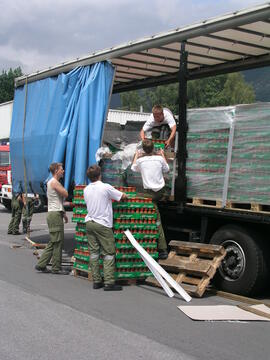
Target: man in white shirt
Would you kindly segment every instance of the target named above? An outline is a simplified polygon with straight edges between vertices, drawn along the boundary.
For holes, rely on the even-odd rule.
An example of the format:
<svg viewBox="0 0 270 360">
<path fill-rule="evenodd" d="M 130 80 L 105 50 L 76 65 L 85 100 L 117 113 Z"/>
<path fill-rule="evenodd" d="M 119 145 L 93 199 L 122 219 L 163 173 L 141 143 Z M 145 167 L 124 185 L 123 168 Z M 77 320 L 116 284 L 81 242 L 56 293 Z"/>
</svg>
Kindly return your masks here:
<svg viewBox="0 0 270 360">
<path fill-rule="evenodd" d="M 104 291 L 117 291 L 122 290 L 121 286 L 115 284 L 114 271 L 115 273 L 115 243 L 112 229 L 113 225 L 113 217 L 112 200 L 121 201 L 119 200 L 127 199 L 127 195 L 117 190 L 112 186 L 101 181 L 101 168 L 97 165 L 92 165 L 87 170 L 87 176 L 91 182 L 84 190 L 84 199 L 86 203 L 88 212 L 85 219 L 90 255 L 90 266 L 93 278 L 93 288 L 98 289 L 104 287 Z M 100 272 L 99 258 L 101 253 L 103 257 L 104 286 Z"/>
<path fill-rule="evenodd" d="M 140 136 L 143 141 L 146 137 L 146 133 L 153 130 L 155 128 L 160 127 L 163 125 L 167 125 L 171 128 L 171 133 L 168 139 L 165 143 L 166 148 L 170 146 L 171 146 L 172 143 L 175 137 L 176 131 L 176 123 L 174 118 L 173 115 L 169 109 L 163 109 L 163 107 L 159 105 L 155 105 L 152 109 L 152 113 L 149 118 L 144 125 L 140 133 Z"/>
<path fill-rule="evenodd" d="M 148 196 L 152 198 L 156 208 L 157 214 L 157 224 L 159 228 L 159 238 L 158 243 L 159 259 L 166 259 L 168 256 L 167 249 L 167 245 L 161 221 L 160 214 L 158 209 L 157 202 L 163 197 L 165 184 L 163 173 L 167 172 L 169 171 L 169 167 L 163 152 L 161 149 L 158 155 L 154 153 L 154 146 L 152 141 L 148 139 L 142 141 L 143 149 L 145 154 L 140 157 L 139 153 L 137 150 L 131 167 L 131 171 L 140 172 L 141 174 L 144 188 Z"/>
</svg>

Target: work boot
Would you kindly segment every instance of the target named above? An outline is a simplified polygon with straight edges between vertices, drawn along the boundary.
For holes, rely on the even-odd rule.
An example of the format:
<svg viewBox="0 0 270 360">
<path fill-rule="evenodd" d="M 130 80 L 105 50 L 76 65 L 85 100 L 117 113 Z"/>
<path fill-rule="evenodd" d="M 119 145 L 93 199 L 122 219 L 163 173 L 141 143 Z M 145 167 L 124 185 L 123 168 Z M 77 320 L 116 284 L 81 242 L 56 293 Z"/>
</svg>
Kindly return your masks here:
<svg viewBox="0 0 270 360">
<path fill-rule="evenodd" d="M 103 287 L 105 285 L 101 282 L 94 282 L 93 285 L 93 289 L 99 289 Z"/>
<path fill-rule="evenodd" d="M 122 286 L 114 284 L 105 284 L 104 287 L 104 291 L 120 291 L 122 290 Z"/>
<path fill-rule="evenodd" d="M 69 271 L 63 270 L 52 270 L 51 272 L 52 274 L 63 275 L 68 275 L 71 273 Z"/>
<path fill-rule="evenodd" d="M 10 231 L 7 232 L 8 235 L 12 235 L 12 232 Z"/>
<path fill-rule="evenodd" d="M 36 265 L 35 268 L 37 271 L 45 273 L 49 273 L 52 272 L 48 269 L 46 268 L 48 267 L 42 268 L 38 265 Z"/>
<path fill-rule="evenodd" d="M 11 233 L 14 235 L 19 235 L 23 234 L 18 231 Z"/>
<path fill-rule="evenodd" d="M 168 254 L 167 250 L 159 250 L 159 252 L 158 259 L 163 260 L 167 259 L 168 258 Z"/>
</svg>

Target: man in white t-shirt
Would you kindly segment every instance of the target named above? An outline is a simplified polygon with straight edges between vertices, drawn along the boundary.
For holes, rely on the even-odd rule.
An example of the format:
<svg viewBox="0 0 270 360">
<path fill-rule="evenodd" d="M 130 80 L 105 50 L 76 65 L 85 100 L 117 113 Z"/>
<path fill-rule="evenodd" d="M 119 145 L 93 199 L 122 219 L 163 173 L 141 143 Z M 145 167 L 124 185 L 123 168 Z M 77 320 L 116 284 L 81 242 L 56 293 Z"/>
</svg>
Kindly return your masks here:
<svg viewBox="0 0 270 360">
<path fill-rule="evenodd" d="M 144 125 L 140 133 L 140 136 L 143 141 L 147 136 L 146 135 L 147 132 L 151 131 L 155 128 L 160 127 L 163 125 L 167 125 L 171 128 L 171 133 L 168 139 L 165 143 L 166 148 L 170 146 L 171 146 L 172 143 L 175 137 L 176 131 L 176 123 L 174 118 L 173 115 L 169 109 L 166 109 L 159 105 L 155 105 L 152 109 L 152 113 L 149 118 Z"/>
<path fill-rule="evenodd" d="M 112 229 L 113 225 L 113 217 L 112 200 L 120 201 L 127 198 L 127 195 L 117 190 L 112 186 L 101 181 L 101 168 L 97 165 L 92 165 L 87 170 L 87 176 L 91 182 L 84 190 L 84 198 L 87 208 L 87 215 L 85 219 L 89 250 L 90 252 L 90 266 L 93 278 L 93 288 L 98 289 L 104 287 L 104 291 L 115 291 L 122 290 L 121 286 L 115 284 L 114 271 L 115 273 L 115 243 Z M 100 254 L 104 255 L 103 257 L 104 286 L 103 284 L 101 275 L 99 262 Z"/>
<path fill-rule="evenodd" d="M 147 139 L 142 141 L 143 150 L 145 154 L 140 157 L 138 150 L 136 153 L 132 163 L 131 170 L 136 172 L 140 172 L 142 177 L 143 186 L 148 196 L 152 198 L 156 208 L 157 214 L 157 224 L 159 228 L 159 238 L 158 243 L 159 259 L 166 259 L 168 256 L 167 249 L 167 245 L 161 221 L 160 214 L 158 209 L 157 202 L 163 197 L 165 184 L 163 173 L 167 172 L 169 171 L 169 167 L 163 152 L 161 149 L 158 155 L 154 153 L 154 147 L 153 142 L 149 139 Z"/>
</svg>

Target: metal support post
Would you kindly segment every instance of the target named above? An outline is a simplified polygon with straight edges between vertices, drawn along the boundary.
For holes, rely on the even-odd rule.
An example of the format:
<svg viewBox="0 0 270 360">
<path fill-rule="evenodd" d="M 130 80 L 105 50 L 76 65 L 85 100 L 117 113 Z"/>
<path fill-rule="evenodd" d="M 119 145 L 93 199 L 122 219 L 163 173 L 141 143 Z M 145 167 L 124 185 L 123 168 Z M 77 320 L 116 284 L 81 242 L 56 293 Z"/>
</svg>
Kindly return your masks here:
<svg viewBox="0 0 270 360">
<path fill-rule="evenodd" d="M 178 151 L 177 155 L 178 163 L 178 175 L 175 184 L 175 197 L 176 201 L 182 203 L 186 201 L 186 164 L 187 152 L 186 148 L 187 128 L 188 130 L 187 121 L 187 79 L 188 75 L 187 66 L 187 62 L 188 54 L 185 49 L 185 42 L 182 42 L 181 45 L 180 59 L 179 78 L 179 100 L 178 98 L 179 106 L 179 115 L 177 127 L 178 135 Z"/>
</svg>

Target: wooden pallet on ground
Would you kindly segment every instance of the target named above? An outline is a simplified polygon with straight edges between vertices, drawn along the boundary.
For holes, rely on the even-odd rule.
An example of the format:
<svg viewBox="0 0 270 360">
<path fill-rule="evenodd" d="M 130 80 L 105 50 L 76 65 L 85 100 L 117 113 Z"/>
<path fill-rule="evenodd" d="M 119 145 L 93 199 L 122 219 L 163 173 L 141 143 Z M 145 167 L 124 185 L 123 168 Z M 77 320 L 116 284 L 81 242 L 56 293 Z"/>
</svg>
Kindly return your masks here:
<svg viewBox="0 0 270 360">
<path fill-rule="evenodd" d="M 82 278 L 89 281 L 93 281 L 91 272 L 86 270 L 76 269 L 78 268 L 73 268 L 73 272 L 74 276 L 78 278 Z M 119 284 L 126 286 L 128 286 L 140 284 L 144 283 L 145 280 L 144 279 L 140 279 L 132 278 L 130 279 L 116 279 L 116 283 Z"/>
<path fill-rule="evenodd" d="M 225 250 L 222 246 L 188 242 L 172 240 L 169 244 L 171 248 L 168 259 L 159 261 L 159 263 L 174 279 L 178 283 L 188 292 L 193 296 L 200 297 L 202 296 L 226 254 Z M 146 283 L 148 284 L 160 286 L 156 280 L 152 278 L 147 278 Z"/>
<path fill-rule="evenodd" d="M 82 270 L 75 268 L 73 268 L 73 272 L 74 276 L 78 278 L 82 278 L 88 280 L 88 281 L 92 281 L 92 275 L 90 271 Z"/>
</svg>

